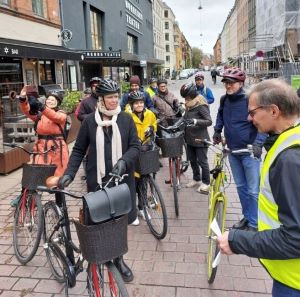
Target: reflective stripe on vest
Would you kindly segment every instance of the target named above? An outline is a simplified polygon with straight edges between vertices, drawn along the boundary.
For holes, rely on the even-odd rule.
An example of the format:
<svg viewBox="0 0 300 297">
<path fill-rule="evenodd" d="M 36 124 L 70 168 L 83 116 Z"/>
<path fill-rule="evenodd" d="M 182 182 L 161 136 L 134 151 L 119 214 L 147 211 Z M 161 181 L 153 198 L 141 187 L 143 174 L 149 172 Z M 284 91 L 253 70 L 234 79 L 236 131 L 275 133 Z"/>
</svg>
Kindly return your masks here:
<svg viewBox="0 0 300 297">
<path fill-rule="evenodd" d="M 264 161 L 261 172 L 260 185 L 260 189 L 258 205 L 258 230 L 260 231 L 274 229 L 278 228 L 282 225 L 278 217 L 278 207 L 272 194 L 269 178 L 269 171 L 274 161 L 281 152 L 286 149 L 293 146 L 300 146 L 300 125 L 284 132 L 281 134 L 268 152 Z M 300 259 L 280 260 L 276 260 L 260 259 L 261 262 L 265 267 L 273 278 L 282 283 L 290 287 L 300 290 Z"/>
</svg>

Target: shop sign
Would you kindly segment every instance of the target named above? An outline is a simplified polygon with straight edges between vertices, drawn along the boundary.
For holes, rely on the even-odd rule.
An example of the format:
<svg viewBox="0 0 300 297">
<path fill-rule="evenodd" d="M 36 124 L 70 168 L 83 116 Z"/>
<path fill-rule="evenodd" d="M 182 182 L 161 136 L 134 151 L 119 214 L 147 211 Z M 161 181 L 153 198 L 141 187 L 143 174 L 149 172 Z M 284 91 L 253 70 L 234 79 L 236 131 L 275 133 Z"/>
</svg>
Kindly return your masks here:
<svg viewBox="0 0 300 297">
<path fill-rule="evenodd" d="M 84 58 L 88 59 L 92 58 L 93 59 L 98 58 L 102 59 L 107 58 L 121 58 L 121 51 L 85 51 L 87 52 L 83 52 Z"/>
<path fill-rule="evenodd" d="M 21 52 L 20 54 L 20 49 L 14 46 L 14 47 L 4 45 L 0 47 L 0 55 L 5 56 L 20 56 Z"/>
<path fill-rule="evenodd" d="M 141 33 L 141 25 L 143 21 L 143 15 L 140 9 L 127 0 L 125 0 L 126 14 L 126 20 L 127 26 L 136 31 L 140 33 Z"/>
<path fill-rule="evenodd" d="M 147 61 L 145 60 L 140 60 L 140 66 L 142 67 L 146 67 L 147 65 Z"/>
</svg>

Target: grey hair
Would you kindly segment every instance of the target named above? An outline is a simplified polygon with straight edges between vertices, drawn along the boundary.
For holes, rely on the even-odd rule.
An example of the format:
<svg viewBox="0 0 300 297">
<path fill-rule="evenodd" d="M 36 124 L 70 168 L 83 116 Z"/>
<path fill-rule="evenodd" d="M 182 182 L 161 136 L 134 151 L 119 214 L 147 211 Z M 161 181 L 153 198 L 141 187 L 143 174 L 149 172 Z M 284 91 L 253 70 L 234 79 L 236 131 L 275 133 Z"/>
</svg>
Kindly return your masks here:
<svg viewBox="0 0 300 297">
<path fill-rule="evenodd" d="M 300 116 L 300 99 L 297 95 L 296 91 L 282 79 L 270 79 L 261 82 L 251 87 L 247 92 L 248 97 L 254 94 L 256 95 L 257 104 L 263 106 L 273 105 L 272 104 L 276 105 L 285 117 L 296 116 L 294 115 Z"/>
</svg>

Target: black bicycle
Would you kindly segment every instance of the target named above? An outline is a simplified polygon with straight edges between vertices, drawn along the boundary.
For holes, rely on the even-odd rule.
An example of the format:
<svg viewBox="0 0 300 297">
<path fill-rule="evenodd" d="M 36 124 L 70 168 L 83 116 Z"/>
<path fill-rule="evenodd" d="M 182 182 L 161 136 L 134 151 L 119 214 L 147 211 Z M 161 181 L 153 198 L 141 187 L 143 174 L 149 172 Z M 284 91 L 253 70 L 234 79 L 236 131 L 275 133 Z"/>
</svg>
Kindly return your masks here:
<svg viewBox="0 0 300 297">
<path fill-rule="evenodd" d="M 65 190 L 54 188 L 38 187 L 39 191 L 56 195 L 56 202 L 50 201 L 45 204 L 44 211 L 45 220 L 44 239 L 44 249 L 46 253 L 49 265 L 53 275 L 58 282 L 65 283 L 65 295 L 68 296 L 68 288 L 75 287 L 77 275 L 84 270 L 83 265 L 85 259 L 88 263 L 87 268 L 87 287 L 89 296 L 101 297 L 110 296 L 116 296 L 129 297 L 128 293 L 123 280 L 119 272 L 112 261 L 106 259 L 107 255 L 101 255 L 101 246 L 99 253 L 91 252 L 94 248 L 98 250 L 99 246 L 95 242 L 95 235 L 100 234 L 103 246 L 110 246 L 109 240 L 115 236 L 122 237 L 126 232 L 126 249 L 127 247 L 127 215 L 96 225 L 87 226 L 83 224 L 77 219 L 70 219 L 68 213 L 65 195 L 78 199 L 83 199 L 84 197 L 80 195 L 76 195 Z M 80 248 L 76 246 L 72 240 L 71 233 L 71 223 L 75 224 L 76 229 L 80 244 Z M 124 177 L 113 176 L 107 184 L 113 181 L 117 182 L 121 181 Z M 79 255 L 76 261 L 74 252 Z M 103 261 L 103 263 L 98 258 L 102 256 Z M 112 233 L 113 229 L 116 233 L 116 235 Z"/>
<path fill-rule="evenodd" d="M 36 189 L 38 185 L 45 185 L 46 178 L 53 175 L 56 169 L 56 165 L 33 164 L 23 164 L 22 185 L 21 193 L 17 202 L 14 216 L 13 229 L 13 245 L 16 258 L 23 265 L 29 262 L 35 255 L 39 245 L 44 225 L 43 209 L 42 207 L 41 196 L 37 193 Z M 4 143 L 4 145 L 13 148 L 20 148 L 28 154 L 33 156 L 33 162 L 36 155 L 42 155 L 56 149 L 53 147 L 43 152 L 30 151 L 19 145 L 8 143 Z"/>
</svg>

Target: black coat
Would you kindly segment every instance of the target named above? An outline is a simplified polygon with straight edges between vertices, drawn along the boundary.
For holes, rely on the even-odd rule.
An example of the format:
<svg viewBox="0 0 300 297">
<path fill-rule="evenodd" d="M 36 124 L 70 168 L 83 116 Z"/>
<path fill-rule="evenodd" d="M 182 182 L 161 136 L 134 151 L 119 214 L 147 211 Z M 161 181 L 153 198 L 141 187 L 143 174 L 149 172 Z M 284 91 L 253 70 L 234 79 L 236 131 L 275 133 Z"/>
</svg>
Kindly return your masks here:
<svg viewBox="0 0 300 297">
<path fill-rule="evenodd" d="M 74 179 L 82 160 L 87 152 L 87 165 L 86 169 L 87 183 L 87 188 L 90 193 L 98 189 L 97 176 L 96 140 L 96 136 L 97 124 L 95 120 L 95 112 L 86 117 L 81 126 L 74 146 L 69 161 L 68 166 L 65 173 L 73 177 Z M 118 116 L 117 120 L 117 124 L 119 128 L 122 141 L 122 153 L 123 151 L 122 159 L 126 162 L 127 172 L 130 175 L 123 180 L 127 183 L 130 189 L 132 198 L 132 204 L 133 208 L 129 215 L 129 223 L 133 222 L 136 217 L 136 197 L 134 173 L 134 166 L 139 153 L 140 145 L 137 135 L 136 128 L 131 116 L 125 112 L 121 112 Z M 111 147 L 111 129 L 109 129 L 107 133 L 104 133 L 105 141 L 104 147 L 105 155 L 105 160 L 106 173 L 110 172 L 112 168 Z M 102 180 L 107 181 L 108 177 L 108 173 Z"/>
<path fill-rule="evenodd" d="M 94 113 L 98 102 L 98 98 L 93 94 L 90 95 L 90 96 L 86 98 L 81 101 L 79 110 L 77 118 L 82 122 L 89 114 Z"/>
<path fill-rule="evenodd" d="M 210 140 L 210 138 L 208 132 L 207 127 L 212 125 L 212 120 L 210 115 L 209 106 L 205 104 L 201 104 L 203 105 L 198 105 L 192 108 L 187 111 L 186 112 L 184 116 L 185 119 L 196 119 L 197 121 L 196 125 L 195 126 L 187 127 L 185 130 L 185 140 L 188 145 L 196 147 L 200 147 L 207 146 L 204 144 L 195 142 L 195 139 L 205 139 Z"/>
</svg>

